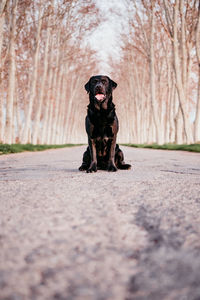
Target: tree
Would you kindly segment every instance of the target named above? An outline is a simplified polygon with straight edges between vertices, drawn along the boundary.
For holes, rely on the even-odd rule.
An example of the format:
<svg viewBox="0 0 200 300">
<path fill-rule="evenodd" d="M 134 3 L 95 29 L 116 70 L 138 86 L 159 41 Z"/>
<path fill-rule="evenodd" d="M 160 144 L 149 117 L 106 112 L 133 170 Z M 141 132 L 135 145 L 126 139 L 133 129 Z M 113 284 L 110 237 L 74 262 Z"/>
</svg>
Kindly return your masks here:
<svg viewBox="0 0 200 300">
<path fill-rule="evenodd" d="M 195 33 L 196 35 L 196 49 L 198 49 L 199 42 L 197 21 L 198 19 L 198 9 L 196 0 L 190 1 L 186 0 L 182 1 L 177 0 L 173 3 L 164 0 L 160 1 L 151 0 L 145 1 L 129 0 L 129 11 L 130 25 L 129 34 L 124 35 L 124 56 L 119 69 L 121 69 L 120 79 L 127 88 L 125 93 L 121 93 L 120 97 L 127 103 L 128 109 L 128 116 L 125 120 L 125 125 L 128 119 L 132 121 L 132 125 L 129 130 L 132 134 L 132 139 L 136 143 L 149 143 L 156 142 L 161 144 L 165 142 L 190 143 L 194 141 L 194 135 L 191 114 L 196 110 L 196 115 L 195 130 L 198 131 L 198 105 L 199 101 L 193 101 L 199 86 L 196 82 L 197 74 L 197 69 L 195 65 Z M 125 114 L 124 105 L 120 106 L 124 108 L 122 115 Z M 149 73 L 145 72 L 149 69 Z M 195 142 L 197 138 L 195 135 Z"/>
<path fill-rule="evenodd" d="M 174 65 L 176 79 L 176 83 L 179 99 L 180 108 L 182 113 L 184 124 L 184 129 L 187 143 L 191 143 L 194 141 L 192 132 L 192 128 L 190 123 L 188 110 L 187 107 L 187 74 L 186 47 L 185 24 L 183 8 L 183 1 L 177 0 L 175 2 L 173 18 L 173 37 L 172 41 L 173 43 Z M 182 52 L 182 63 L 181 60 L 179 50 L 179 41 L 180 43 L 178 36 L 178 13 L 182 14 L 181 15 L 181 38 Z"/>
<path fill-rule="evenodd" d="M 2 0 L 0 4 L 0 67 L 1 73 L 0 88 L 0 141 L 10 143 L 16 142 L 25 143 L 62 143 L 66 141 L 70 142 L 73 138 L 72 131 L 76 132 L 75 128 L 78 126 L 77 138 L 82 136 L 83 127 L 76 121 L 80 119 L 74 115 L 82 113 L 83 105 L 78 105 L 74 111 L 74 101 L 81 98 L 82 92 L 78 85 L 83 86 L 83 82 L 87 80 L 90 75 L 90 70 L 93 66 L 93 58 L 88 59 L 87 55 L 93 55 L 90 50 L 84 52 L 83 40 L 89 30 L 97 26 L 99 20 L 93 12 L 98 12 L 95 4 L 78 0 L 49 0 L 45 2 L 40 0 Z M 71 118 L 76 123 L 71 127 Z M 86 104 L 83 97 L 84 109 Z"/>
<path fill-rule="evenodd" d="M 33 61 L 32 71 L 30 85 L 29 101 L 27 107 L 25 116 L 24 129 L 23 127 L 22 143 L 25 143 L 29 142 L 30 144 L 31 140 L 29 138 L 29 134 L 31 130 L 31 117 L 33 109 L 33 105 L 36 95 L 36 89 L 37 79 L 39 64 L 39 51 L 41 35 L 42 18 L 41 9 L 42 11 L 41 5 L 39 5 L 38 10 L 38 14 L 37 29 L 36 33 L 35 48 L 33 56 L 34 56 Z"/>
<path fill-rule="evenodd" d="M 13 110 L 13 106 L 15 94 L 15 74 L 16 70 L 15 59 L 15 43 L 16 23 L 16 15 L 18 0 L 12 0 L 14 1 L 10 1 L 10 6 L 12 17 L 10 17 L 10 36 L 9 49 L 8 58 L 9 70 L 8 85 L 8 89 L 6 107 L 6 119 L 5 138 L 5 142 L 10 144 L 13 143 L 13 115 L 14 111 Z"/>
<path fill-rule="evenodd" d="M 197 60 L 198 70 L 198 84 L 197 101 L 196 109 L 195 126 L 194 131 L 195 137 L 195 141 L 196 141 L 200 142 L 200 2 L 199 0 L 198 15 L 198 19 L 196 29 L 195 39 L 196 51 Z"/>
<path fill-rule="evenodd" d="M 0 4 L 0 85 L 1 87 L 2 75 L 2 68 L 4 63 L 3 60 L 2 46 L 3 42 L 3 36 L 4 36 L 3 32 L 3 28 L 5 20 L 5 11 L 7 0 L 2 0 L 2 1 Z M 3 113 L 3 100 L 1 95 L 0 97 L 0 144 L 3 140 L 4 134 L 4 130 Z"/>
</svg>

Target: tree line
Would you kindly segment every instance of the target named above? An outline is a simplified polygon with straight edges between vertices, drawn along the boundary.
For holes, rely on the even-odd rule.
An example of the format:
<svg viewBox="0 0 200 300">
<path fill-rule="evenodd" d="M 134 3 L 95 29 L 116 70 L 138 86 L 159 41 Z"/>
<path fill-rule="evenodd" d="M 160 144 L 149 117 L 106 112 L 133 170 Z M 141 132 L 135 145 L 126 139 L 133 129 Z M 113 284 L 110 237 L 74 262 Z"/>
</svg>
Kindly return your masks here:
<svg viewBox="0 0 200 300">
<path fill-rule="evenodd" d="M 152 0 L 144 1 L 128 0 L 129 16 L 129 25 L 128 32 L 124 37 L 124 58 L 118 69 L 122 71 L 119 76 L 119 80 L 124 86 L 118 96 L 120 106 L 123 110 L 121 115 L 126 117 L 122 123 L 122 140 L 134 143 L 178 143 L 176 144 L 200 142 L 200 1 L 192 0 L 176 0 L 172 1 L 162 0 Z M 126 127 L 127 136 L 123 136 Z"/>
<path fill-rule="evenodd" d="M 90 34 L 102 21 L 98 14 L 98 8 L 94 1 L 66 0 L 1 0 L 0 5 L 0 143 L 6 143 L 61 144 L 70 142 L 79 143 L 87 140 L 84 130 L 84 118 L 88 100 L 83 87 L 90 76 L 98 73 L 98 56 L 89 46 L 86 41 Z M 121 35 L 123 43 L 123 55 L 118 65 L 111 56 L 110 63 L 112 78 L 119 83 L 114 96 L 120 121 L 119 141 L 135 143 L 188 143 L 200 142 L 200 0 L 124 0 L 127 7 L 127 27 Z"/>
<path fill-rule="evenodd" d="M 71 1 L 67 0 L 50 1 L 32 0 L 2 0 L 0 7 L 0 68 L 1 72 L 0 83 L 0 142 L 6 143 L 61 144 L 73 141 L 79 142 L 79 131 L 83 129 L 84 121 L 79 116 L 85 108 L 84 97 L 81 97 L 83 86 L 88 78 L 86 74 L 90 68 L 95 68 L 91 49 L 87 49 L 87 45 L 83 47 L 83 39 L 88 29 L 96 25 L 98 21 L 93 15 L 94 5 L 75 0 Z"/>
</svg>

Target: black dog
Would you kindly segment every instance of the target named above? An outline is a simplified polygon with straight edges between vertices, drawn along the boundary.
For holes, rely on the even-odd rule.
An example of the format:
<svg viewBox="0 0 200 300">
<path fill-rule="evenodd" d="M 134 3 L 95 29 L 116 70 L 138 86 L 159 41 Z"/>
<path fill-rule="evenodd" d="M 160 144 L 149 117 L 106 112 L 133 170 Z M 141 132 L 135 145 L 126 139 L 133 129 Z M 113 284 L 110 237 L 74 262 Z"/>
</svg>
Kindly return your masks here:
<svg viewBox="0 0 200 300">
<path fill-rule="evenodd" d="M 112 101 L 112 92 L 118 85 L 108 77 L 99 75 L 91 77 L 90 80 L 86 83 L 85 88 L 89 95 L 90 105 L 89 103 L 87 112 L 86 121 L 86 131 L 88 135 L 88 145 L 86 152 L 84 152 L 82 164 L 79 169 L 81 171 L 85 170 L 88 172 L 96 172 L 97 168 L 114 172 L 118 169 L 130 169 L 131 165 L 124 163 L 124 158 L 123 153 L 116 142 L 116 140 L 118 129 L 118 119 L 115 112 L 115 106 Z"/>
</svg>

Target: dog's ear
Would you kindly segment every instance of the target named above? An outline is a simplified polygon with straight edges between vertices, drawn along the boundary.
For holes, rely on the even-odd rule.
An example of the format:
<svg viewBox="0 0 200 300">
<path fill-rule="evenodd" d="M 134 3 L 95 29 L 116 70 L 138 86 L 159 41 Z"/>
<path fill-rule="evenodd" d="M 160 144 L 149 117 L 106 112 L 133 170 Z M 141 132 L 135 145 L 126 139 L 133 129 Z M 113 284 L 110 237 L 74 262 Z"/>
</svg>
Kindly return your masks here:
<svg viewBox="0 0 200 300">
<path fill-rule="evenodd" d="M 90 90 L 90 81 L 88 81 L 85 85 L 85 89 L 87 92 L 88 94 Z"/>
<path fill-rule="evenodd" d="M 114 89 L 117 87 L 117 83 L 110 79 L 110 82 L 113 90 Z"/>
</svg>

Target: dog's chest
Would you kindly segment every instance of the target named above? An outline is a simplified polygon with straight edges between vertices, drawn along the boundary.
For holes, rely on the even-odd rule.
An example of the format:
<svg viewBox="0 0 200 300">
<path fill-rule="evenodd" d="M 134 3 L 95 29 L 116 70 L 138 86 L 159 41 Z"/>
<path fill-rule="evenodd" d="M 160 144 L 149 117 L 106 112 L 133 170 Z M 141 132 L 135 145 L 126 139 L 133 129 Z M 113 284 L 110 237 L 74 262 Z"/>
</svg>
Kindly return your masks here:
<svg viewBox="0 0 200 300">
<path fill-rule="evenodd" d="M 92 137 L 99 141 L 104 139 L 105 143 L 108 139 L 113 138 L 114 134 L 113 133 L 113 128 L 111 123 L 104 121 L 103 123 L 102 120 L 96 120 L 96 122 L 95 122 L 92 134 Z"/>
<path fill-rule="evenodd" d="M 91 122 L 93 126 L 93 128 L 91 138 L 95 139 L 99 141 L 101 140 L 105 142 L 109 139 L 113 138 L 114 135 L 113 130 L 113 126 L 115 119 L 115 115 L 112 111 L 108 114 L 100 113 L 95 113 L 91 111 L 90 110 L 89 117 Z"/>
</svg>

